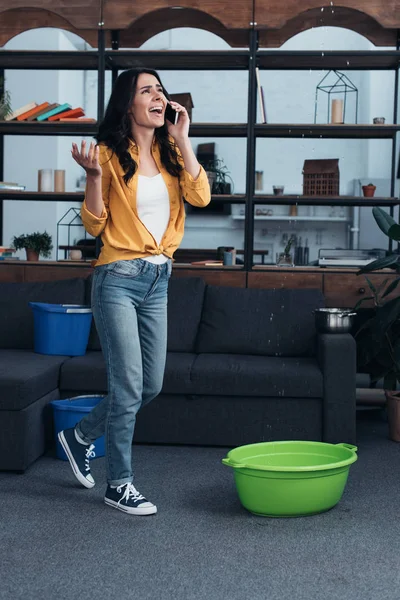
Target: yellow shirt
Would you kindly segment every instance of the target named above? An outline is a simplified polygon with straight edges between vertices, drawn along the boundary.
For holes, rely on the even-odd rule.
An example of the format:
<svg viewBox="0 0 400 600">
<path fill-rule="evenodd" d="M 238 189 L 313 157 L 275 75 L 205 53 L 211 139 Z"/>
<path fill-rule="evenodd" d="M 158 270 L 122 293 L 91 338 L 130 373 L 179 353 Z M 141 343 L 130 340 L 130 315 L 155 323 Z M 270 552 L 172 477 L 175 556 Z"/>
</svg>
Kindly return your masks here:
<svg viewBox="0 0 400 600">
<path fill-rule="evenodd" d="M 139 218 L 136 205 L 136 195 L 138 179 L 138 168 L 127 186 L 123 180 L 124 172 L 115 153 L 103 144 L 100 144 L 100 156 L 99 161 L 102 168 L 102 195 L 105 208 L 101 216 L 97 217 L 89 211 L 84 200 L 81 210 L 81 215 L 84 226 L 88 233 L 96 237 L 101 234 L 103 245 L 96 266 L 120 260 L 127 260 L 162 254 L 170 258 L 182 240 L 184 231 L 185 212 L 183 198 L 193 206 L 204 207 L 211 201 L 211 195 L 207 176 L 202 166 L 196 181 L 184 168 L 178 177 L 171 176 L 161 162 L 158 142 L 154 141 L 152 148 L 153 157 L 168 189 L 170 206 L 170 218 L 168 226 L 159 245 Z M 132 141 L 129 151 L 134 160 L 139 164 L 139 147 Z M 178 150 L 179 163 L 183 166 L 183 160 Z"/>
</svg>

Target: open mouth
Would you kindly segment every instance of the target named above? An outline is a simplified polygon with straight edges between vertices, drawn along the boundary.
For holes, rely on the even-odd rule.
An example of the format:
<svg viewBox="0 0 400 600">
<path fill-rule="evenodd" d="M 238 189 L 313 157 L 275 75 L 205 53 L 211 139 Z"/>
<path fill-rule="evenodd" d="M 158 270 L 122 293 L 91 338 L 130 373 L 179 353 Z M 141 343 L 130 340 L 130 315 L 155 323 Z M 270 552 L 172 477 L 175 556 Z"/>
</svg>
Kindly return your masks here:
<svg viewBox="0 0 400 600">
<path fill-rule="evenodd" d="M 150 108 L 149 112 L 153 115 L 158 116 L 163 116 L 163 106 L 158 106 Z"/>
</svg>

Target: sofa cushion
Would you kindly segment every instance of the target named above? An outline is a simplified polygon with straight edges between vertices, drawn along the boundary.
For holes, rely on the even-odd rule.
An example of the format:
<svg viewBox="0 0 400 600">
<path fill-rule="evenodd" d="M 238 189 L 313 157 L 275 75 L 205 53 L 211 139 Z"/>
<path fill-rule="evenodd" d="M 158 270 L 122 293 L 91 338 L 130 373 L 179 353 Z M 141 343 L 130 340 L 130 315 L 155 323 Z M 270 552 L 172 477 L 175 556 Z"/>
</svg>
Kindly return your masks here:
<svg viewBox="0 0 400 600">
<path fill-rule="evenodd" d="M 314 321 L 313 309 L 324 306 L 324 298 L 321 291 L 310 289 L 281 289 L 277 290 L 261 289 L 250 289 L 207 286 L 196 348 L 199 353 L 226 353 L 273 356 L 315 356 L 316 346 L 316 333 Z"/>
<path fill-rule="evenodd" d="M 205 288 L 205 283 L 201 278 L 195 277 L 184 278 L 172 277 L 169 282 L 168 303 L 168 351 L 175 352 L 194 352 L 196 336 L 201 318 Z"/>
<path fill-rule="evenodd" d="M 191 375 L 195 395 L 210 395 L 255 397 L 318 398 L 323 398 L 323 376 L 316 360 L 312 358 L 274 357 L 253 356 L 234 354 L 200 354 L 194 363 Z"/>
<path fill-rule="evenodd" d="M 32 351 L 0 349 L 0 410 L 22 410 L 50 392 L 58 388 L 60 367 L 67 357 L 36 354 Z"/>
<path fill-rule="evenodd" d="M 33 312 L 29 305 L 29 301 L 62 304 L 85 304 L 85 298 L 84 292 L 85 284 L 84 280 L 79 278 L 55 281 L 41 282 L 0 283 L 0 349 L 33 349 L 34 343 L 34 327 Z"/>
<path fill-rule="evenodd" d="M 69 390 L 79 392 L 86 392 L 90 393 L 97 392 L 107 392 L 107 382 L 105 362 L 101 351 L 88 351 L 85 356 L 68 358 L 62 365 L 60 379 L 60 391 Z M 197 355 L 189 353 L 180 353 L 168 352 L 164 376 L 163 389 L 163 393 L 175 393 L 180 394 L 191 393 L 195 393 L 195 389 L 191 377 L 192 368 Z"/>
<path fill-rule="evenodd" d="M 172 352 L 193 352 L 198 328 L 201 316 L 205 287 L 204 281 L 200 278 L 196 277 L 184 278 L 172 277 L 169 282 L 168 301 L 168 350 Z M 101 350 L 101 345 L 96 328 L 94 318 L 92 322 L 88 346 L 88 350 Z M 92 275 L 86 279 L 86 303 L 91 305 L 91 291 Z"/>
<path fill-rule="evenodd" d="M 193 367 L 197 358 L 197 354 L 174 352 L 168 352 L 167 355 L 166 365 L 162 389 L 162 393 L 167 394 L 196 394 L 195 386 L 192 380 L 192 373 Z"/>
<path fill-rule="evenodd" d="M 99 392 L 103 392 L 107 393 L 107 379 L 105 362 L 101 351 L 88 351 L 84 356 L 70 357 L 63 363 L 60 373 L 60 393 L 64 390 L 75 390 L 79 392 L 85 392 L 90 393 Z"/>
</svg>

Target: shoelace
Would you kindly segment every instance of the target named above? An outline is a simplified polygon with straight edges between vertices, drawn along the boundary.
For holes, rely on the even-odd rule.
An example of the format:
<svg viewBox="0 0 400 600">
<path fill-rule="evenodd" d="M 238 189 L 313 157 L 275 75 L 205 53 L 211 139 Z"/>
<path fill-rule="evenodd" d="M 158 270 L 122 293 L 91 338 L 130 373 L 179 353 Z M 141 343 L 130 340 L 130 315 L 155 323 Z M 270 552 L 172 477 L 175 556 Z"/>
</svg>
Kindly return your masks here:
<svg viewBox="0 0 400 600">
<path fill-rule="evenodd" d="M 122 492 L 122 488 L 125 487 L 125 490 L 123 495 L 118 502 L 119 505 L 124 499 L 126 504 L 127 504 L 130 498 L 134 499 L 135 501 L 145 499 L 136 489 L 132 483 L 127 483 L 125 484 L 120 485 L 122 486 L 117 487 L 117 492 L 120 493 Z"/>
<path fill-rule="evenodd" d="M 94 450 L 95 446 L 92 444 L 86 449 L 85 468 L 86 471 L 90 471 L 89 461 L 91 458 L 95 458 L 95 454 Z"/>
</svg>

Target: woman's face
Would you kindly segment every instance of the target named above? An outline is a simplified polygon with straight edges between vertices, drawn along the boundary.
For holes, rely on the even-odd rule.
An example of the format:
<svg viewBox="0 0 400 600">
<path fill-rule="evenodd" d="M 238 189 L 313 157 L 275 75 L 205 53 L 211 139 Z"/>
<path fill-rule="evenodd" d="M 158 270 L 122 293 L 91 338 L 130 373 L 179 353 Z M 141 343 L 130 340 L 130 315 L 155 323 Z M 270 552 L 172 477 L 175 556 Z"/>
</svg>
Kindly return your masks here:
<svg viewBox="0 0 400 600">
<path fill-rule="evenodd" d="M 165 118 L 164 114 L 167 101 L 163 93 L 162 87 L 157 78 L 153 75 L 145 73 L 141 73 L 138 77 L 134 96 L 130 113 L 135 124 L 144 127 L 153 128 L 161 127 L 164 123 Z"/>
</svg>

